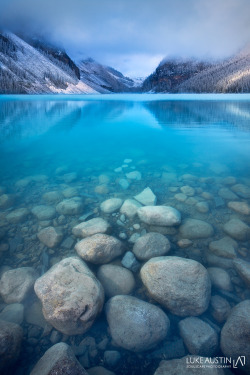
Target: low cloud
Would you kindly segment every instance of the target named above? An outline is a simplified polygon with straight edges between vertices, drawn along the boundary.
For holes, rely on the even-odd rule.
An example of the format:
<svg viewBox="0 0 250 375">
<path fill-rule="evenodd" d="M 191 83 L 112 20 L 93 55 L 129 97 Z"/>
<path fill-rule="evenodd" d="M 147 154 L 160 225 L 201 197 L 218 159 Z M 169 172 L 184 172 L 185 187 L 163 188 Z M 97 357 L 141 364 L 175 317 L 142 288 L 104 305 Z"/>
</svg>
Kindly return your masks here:
<svg viewBox="0 0 250 375">
<path fill-rule="evenodd" d="M 129 75 L 145 76 L 153 71 L 160 60 L 165 56 L 175 56 L 205 58 L 223 58 L 232 54 L 250 41 L 250 25 L 249 21 L 250 7 L 250 0 L 85 0 L 0 0 L 1 11 L 0 22 L 2 26 L 23 32 L 40 34 L 65 48 L 75 59 L 90 56 Z"/>
</svg>

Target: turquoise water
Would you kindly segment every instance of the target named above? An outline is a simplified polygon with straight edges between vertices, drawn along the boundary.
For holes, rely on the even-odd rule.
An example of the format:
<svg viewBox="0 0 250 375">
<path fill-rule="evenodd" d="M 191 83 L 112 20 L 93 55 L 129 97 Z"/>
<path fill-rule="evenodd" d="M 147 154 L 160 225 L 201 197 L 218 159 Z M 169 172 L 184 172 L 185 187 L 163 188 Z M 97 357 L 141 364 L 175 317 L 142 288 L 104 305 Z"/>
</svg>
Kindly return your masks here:
<svg viewBox="0 0 250 375">
<path fill-rule="evenodd" d="M 151 230 L 137 219 L 126 220 L 124 224 L 118 223 L 119 215 L 105 215 L 100 210 L 101 202 L 109 198 L 118 197 L 124 199 L 131 198 L 149 186 L 156 196 L 158 205 L 169 205 L 178 209 L 184 218 L 194 218 L 209 222 L 214 228 L 214 237 L 194 240 L 191 248 L 181 248 L 178 244 L 180 237 L 177 229 L 166 234 L 172 244 L 171 254 L 198 260 L 207 267 L 216 265 L 208 262 L 205 255 L 209 242 L 225 237 L 223 225 L 232 218 L 238 218 L 250 226 L 250 215 L 234 211 L 228 207 L 229 200 L 221 189 L 236 193 L 232 187 L 240 183 L 250 189 L 250 95 L 113 95 L 109 96 L 1 96 L 0 101 L 0 188 L 0 193 L 10 195 L 13 203 L 2 207 L 0 214 L 1 249 L 0 256 L 1 265 L 13 268 L 25 266 L 34 267 L 40 275 L 46 262 L 46 268 L 68 255 L 75 255 L 74 245 L 76 240 L 72 234 L 72 227 L 81 221 L 80 217 L 88 212 L 89 218 L 102 216 L 112 225 L 112 235 L 118 238 L 125 234 L 123 241 L 129 251 L 134 245 L 129 240 L 133 233 L 142 234 Z M 58 213 L 54 219 L 41 222 L 30 212 L 34 206 L 47 204 L 42 194 L 52 191 L 63 192 L 68 188 L 76 188 L 70 196 L 79 196 L 83 203 L 82 212 L 77 215 L 68 215 L 62 218 Z M 52 344 L 48 336 L 42 337 L 42 329 L 31 346 L 29 333 L 33 325 L 24 319 L 22 324 L 25 334 L 22 350 L 22 356 L 17 365 L 16 374 L 24 374 Z M 164 355 L 157 357 L 149 353 L 137 355 L 121 349 L 122 359 L 114 370 L 118 374 L 152 374 Z M 47 225 L 58 226 L 63 229 L 63 240 L 73 238 L 71 246 L 49 249 L 38 241 L 37 232 Z M 227 298 L 231 305 L 250 296 L 245 284 L 233 268 L 228 269 L 233 287 Z M 94 336 L 97 343 L 108 333 L 105 317 L 101 316 L 85 336 Z M 30 211 L 21 222 L 11 223 L 5 217 L 12 211 L 24 207 Z M 238 257 L 249 261 L 249 240 L 238 241 Z M 195 189 L 193 199 L 178 197 L 181 187 L 189 185 Z M 89 367 L 103 363 L 103 353 L 100 349 L 97 356 L 89 359 Z M 141 173 L 141 180 L 129 179 L 126 174 L 135 170 Z M 205 202 L 208 208 L 207 212 L 200 212 L 195 205 L 200 202 Z M 238 195 L 235 200 L 249 204 L 250 196 Z M 136 272 L 137 288 L 133 294 L 140 297 L 141 283 Z M 33 295 L 24 303 L 26 311 L 37 298 Z M 168 341 L 180 336 L 174 328 Z M 76 344 L 79 338 L 69 337 L 67 343 Z M 221 327 L 209 314 L 205 317 Z M 213 294 L 222 292 L 214 285 Z M 140 223 L 140 229 L 134 229 L 132 225 Z M 120 180 L 127 180 L 126 188 Z M 114 348 L 109 342 L 108 350 Z M 44 251 L 49 259 L 44 260 Z M 124 159 L 132 159 L 128 164 Z"/>
</svg>

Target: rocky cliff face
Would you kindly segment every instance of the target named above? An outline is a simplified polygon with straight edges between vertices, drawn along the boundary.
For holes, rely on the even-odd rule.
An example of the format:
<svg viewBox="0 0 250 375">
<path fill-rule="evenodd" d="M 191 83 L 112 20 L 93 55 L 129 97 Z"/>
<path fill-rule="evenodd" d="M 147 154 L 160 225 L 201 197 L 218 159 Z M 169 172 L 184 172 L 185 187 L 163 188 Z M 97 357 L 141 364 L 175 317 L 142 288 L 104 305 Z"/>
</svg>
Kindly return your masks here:
<svg viewBox="0 0 250 375">
<path fill-rule="evenodd" d="M 96 93 L 96 91 L 78 79 L 77 75 L 72 68 L 50 54 L 34 47 L 13 33 L 3 31 L 0 35 L 0 94 L 32 94 L 55 93 Z"/>
<path fill-rule="evenodd" d="M 135 91 L 136 84 L 132 79 L 125 77 L 121 73 L 114 69 L 103 65 L 91 59 L 81 61 L 79 65 L 74 62 L 66 52 L 41 40 L 24 36 L 21 37 L 9 32 L 0 32 L 0 94 L 30 94 L 63 93 L 68 94 L 126 92 L 131 92 Z"/>
<path fill-rule="evenodd" d="M 80 70 L 81 76 L 81 80 L 91 87 L 97 91 L 101 93 L 118 92 L 131 92 L 135 91 L 136 84 L 133 80 L 127 77 L 123 76 L 123 74 L 112 68 L 101 64 L 90 58 L 80 62 L 78 65 Z"/>
<path fill-rule="evenodd" d="M 142 91 L 147 92 L 149 91 L 154 92 L 173 92 L 178 91 L 178 86 L 196 74 L 201 72 L 211 66 L 211 64 L 205 62 L 190 60 L 174 59 L 169 60 L 165 60 L 156 68 L 155 72 L 150 75 L 144 82 L 142 86 Z"/>
<path fill-rule="evenodd" d="M 215 63 L 190 60 L 175 59 L 163 61 L 156 69 L 154 73 L 149 76 L 144 82 L 142 88 L 144 92 L 170 92 L 193 93 L 231 93 L 250 92 L 250 47 L 246 47 L 243 51 L 228 59 Z"/>
</svg>

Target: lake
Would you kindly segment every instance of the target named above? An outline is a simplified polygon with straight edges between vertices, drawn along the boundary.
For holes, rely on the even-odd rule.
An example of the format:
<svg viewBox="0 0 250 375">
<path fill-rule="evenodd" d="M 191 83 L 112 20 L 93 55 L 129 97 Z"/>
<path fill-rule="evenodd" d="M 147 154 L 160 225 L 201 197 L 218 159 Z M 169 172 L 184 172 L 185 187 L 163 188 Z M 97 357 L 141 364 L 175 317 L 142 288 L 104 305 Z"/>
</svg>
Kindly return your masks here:
<svg viewBox="0 0 250 375">
<path fill-rule="evenodd" d="M 117 374 L 153 374 L 162 359 L 181 358 L 191 352 L 179 323 L 185 317 L 196 316 L 211 327 L 217 339 L 231 309 L 235 304 L 250 298 L 249 288 L 250 188 L 250 95 L 195 95 L 122 94 L 118 95 L 68 96 L 1 96 L 0 101 L 0 248 L 1 274 L 7 284 L 7 293 L 3 292 L 3 281 L 1 288 L 0 319 L 6 319 L 6 308 L 12 311 L 10 320 L 22 325 L 23 333 L 20 356 L 11 375 L 26 375 L 47 349 L 62 341 L 72 346 L 79 361 L 86 369 L 96 366 L 103 366 Z M 146 302 L 157 307 L 169 317 L 170 325 L 167 334 L 147 347 L 141 342 L 138 349 L 129 342 L 121 344 L 113 325 L 125 324 L 124 331 L 129 331 L 128 322 L 115 322 L 101 306 L 86 332 L 61 328 L 56 316 L 51 317 L 44 306 L 47 323 L 44 319 L 40 302 L 47 303 L 33 287 L 35 279 L 46 276 L 46 272 L 64 258 L 76 256 L 87 249 L 76 251 L 75 245 L 84 238 L 100 232 L 119 240 L 120 250 L 102 258 L 92 254 L 81 256 L 105 289 L 105 302 L 114 294 L 123 294 L 124 285 L 118 285 L 118 292 L 113 291 L 116 276 L 126 284 L 126 277 L 133 279 L 132 286 L 124 293 Z M 188 267 L 198 263 L 211 280 L 212 290 L 201 311 L 182 312 L 161 301 L 141 275 L 140 270 L 148 260 L 158 256 L 171 257 L 176 257 L 187 260 L 187 276 L 183 270 L 183 287 L 189 276 Z M 140 206 L 162 206 L 177 210 L 182 218 L 174 223 L 164 223 L 156 210 L 153 220 L 148 212 L 136 213 Z M 112 268 L 99 270 L 105 264 L 110 264 L 130 271 L 123 278 L 112 273 Z M 207 343 L 201 355 L 216 356 L 223 355 L 219 344 L 212 350 Z M 72 228 L 95 218 L 104 219 L 91 227 Z M 19 276 L 12 275 L 10 270 L 23 267 L 33 267 Z M 149 233 L 161 234 L 141 244 L 138 240 Z M 93 251 L 103 252 L 106 244 L 105 240 L 97 249 L 93 244 Z M 15 278 L 21 286 L 18 290 L 9 286 Z M 133 336 L 133 315 L 129 315 L 132 323 L 130 336 Z M 124 201 L 129 199 L 130 206 L 124 208 Z M 135 243 L 139 249 L 142 255 L 137 254 Z M 133 298 L 123 309 L 133 303 Z M 145 257 L 146 249 L 151 255 Z M 176 272 L 183 267 L 181 263 Z M 110 356 L 118 361 L 110 360 Z"/>
</svg>

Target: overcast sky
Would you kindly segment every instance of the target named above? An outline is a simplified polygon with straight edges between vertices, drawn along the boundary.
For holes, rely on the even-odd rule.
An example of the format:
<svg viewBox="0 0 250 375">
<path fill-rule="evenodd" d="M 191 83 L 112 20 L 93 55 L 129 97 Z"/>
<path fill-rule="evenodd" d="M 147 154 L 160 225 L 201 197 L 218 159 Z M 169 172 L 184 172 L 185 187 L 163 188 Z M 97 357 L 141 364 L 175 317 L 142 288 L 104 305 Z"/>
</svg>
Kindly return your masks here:
<svg viewBox="0 0 250 375">
<path fill-rule="evenodd" d="M 223 58 L 232 54 L 250 41 L 250 0 L 0 0 L 0 23 L 6 27 L 15 27 L 24 31 L 38 32 L 64 47 L 75 60 L 84 57 L 91 57 L 105 64 L 112 66 L 128 76 L 145 76 L 151 73 L 165 56 L 175 56 L 205 58 Z"/>
</svg>

